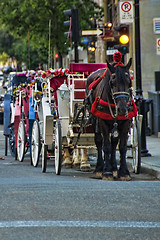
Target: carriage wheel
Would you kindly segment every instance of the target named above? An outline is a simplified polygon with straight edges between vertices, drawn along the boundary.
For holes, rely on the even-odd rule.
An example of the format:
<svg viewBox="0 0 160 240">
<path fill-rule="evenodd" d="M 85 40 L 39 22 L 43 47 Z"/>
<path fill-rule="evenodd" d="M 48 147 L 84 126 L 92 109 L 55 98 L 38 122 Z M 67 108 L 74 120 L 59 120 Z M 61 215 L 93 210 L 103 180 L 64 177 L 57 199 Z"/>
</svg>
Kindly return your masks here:
<svg viewBox="0 0 160 240">
<path fill-rule="evenodd" d="M 25 124 L 23 120 L 21 120 L 18 127 L 17 142 L 17 157 L 20 162 L 22 162 L 24 158 L 25 152 L 26 139 Z"/>
<path fill-rule="evenodd" d="M 37 167 L 39 160 L 41 147 L 40 138 L 40 129 L 38 121 L 39 120 L 35 120 L 33 124 L 32 131 L 32 138 L 31 149 L 31 153 L 32 163 L 34 167 Z"/>
<path fill-rule="evenodd" d="M 42 172 L 46 172 L 47 164 L 47 144 L 46 146 L 43 142 L 42 147 L 42 151 L 41 149 L 42 153 Z"/>
<path fill-rule="evenodd" d="M 61 128 L 61 124 L 59 119 L 57 119 L 55 127 L 55 166 L 56 174 L 59 175 L 60 175 L 61 170 L 62 158 L 62 139 Z"/>
<path fill-rule="evenodd" d="M 16 152 L 15 143 L 14 128 L 14 124 L 12 124 L 10 128 L 9 141 L 9 148 L 11 156 L 15 157 Z"/>
<path fill-rule="evenodd" d="M 141 165 L 141 137 L 140 128 L 140 124 L 136 116 L 134 123 L 133 124 L 133 145 L 132 149 L 133 161 L 133 165 L 132 165 L 134 173 L 138 174 L 140 173 Z"/>
</svg>

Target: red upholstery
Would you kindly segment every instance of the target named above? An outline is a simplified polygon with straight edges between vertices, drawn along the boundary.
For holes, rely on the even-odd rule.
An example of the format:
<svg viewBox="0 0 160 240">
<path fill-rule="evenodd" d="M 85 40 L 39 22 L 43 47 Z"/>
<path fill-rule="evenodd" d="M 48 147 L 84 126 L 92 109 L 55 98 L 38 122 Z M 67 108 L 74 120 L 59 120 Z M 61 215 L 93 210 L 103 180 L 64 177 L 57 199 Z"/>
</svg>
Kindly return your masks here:
<svg viewBox="0 0 160 240">
<path fill-rule="evenodd" d="M 74 91 L 74 99 L 84 99 L 85 97 L 85 91 Z"/>
<path fill-rule="evenodd" d="M 107 64 L 105 63 L 70 63 L 69 66 L 69 71 L 72 72 L 92 72 L 102 68 L 107 68 Z"/>
</svg>

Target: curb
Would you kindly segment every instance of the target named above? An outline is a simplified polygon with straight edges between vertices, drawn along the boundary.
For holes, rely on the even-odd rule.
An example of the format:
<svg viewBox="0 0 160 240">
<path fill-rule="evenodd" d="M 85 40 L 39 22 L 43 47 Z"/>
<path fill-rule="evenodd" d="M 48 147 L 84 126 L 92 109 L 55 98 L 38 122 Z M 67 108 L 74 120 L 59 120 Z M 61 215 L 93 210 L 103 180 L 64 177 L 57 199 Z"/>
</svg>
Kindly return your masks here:
<svg viewBox="0 0 160 240">
<path fill-rule="evenodd" d="M 141 171 L 142 173 L 146 173 L 153 176 L 159 180 L 160 180 L 160 169 L 156 167 L 143 163 L 141 163 Z"/>
</svg>

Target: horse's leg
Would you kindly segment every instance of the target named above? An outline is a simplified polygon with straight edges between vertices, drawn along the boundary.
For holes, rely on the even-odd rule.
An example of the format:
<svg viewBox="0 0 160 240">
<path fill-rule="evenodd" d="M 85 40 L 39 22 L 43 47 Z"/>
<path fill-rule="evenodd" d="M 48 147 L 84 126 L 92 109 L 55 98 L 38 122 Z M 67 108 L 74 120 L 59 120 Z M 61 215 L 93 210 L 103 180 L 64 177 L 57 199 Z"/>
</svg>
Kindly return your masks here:
<svg viewBox="0 0 160 240">
<path fill-rule="evenodd" d="M 63 166 L 66 168 L 71 168 L 72 166 L 72 162 L 70 158 L 69 149 L 68 148 L 64 148 L 64 154 L 63 159 L 64 157 Z"/>
<path fill-rule="evenodd" d="M 96 133 L 95 134 L 95 142 L 97 149 L 97 162 L 96 167 L 94 172 L 96 173 L 96 177 L 98 178 L 102 178 L 102 174 L 104 165 L 104 161 L 102 155 L 102 146 L 103 142 L 102 140 L 102 136 L 100 132 Z"/>
<path fill-rule="evenodd" d="M 104 160 L 105 164 L 104 166 L 103 175 L 102 179 L 105 180 L 113 180 L 112 166 L 111 161 L 111 145 L 109 137 L 109 131 L 108 131 L 103 135 L 104 143 L 103 147 L 104 155 Z"/>
<path fill-rule="evenodd" d="M 119 175 L 120 180 L 124 181 L 128 181 L 131 180 L 130 173 L 128 169 L 126 161 L 127 145 L 128 132 L 129 126 L 129 121 L 125 121 L 122 125 L 121 127 L 120 134 L 120 142 L 119 146 L 120 158 L 120 166 L 118 175 Z"/>
<path fill-rule="evenodd" d="M 114 178 L 118 178 L 117 164 L 116 159 L 116 150 L 118 142 L 118 138 L 115 138 L 111 137 L 111 161 L 113 176 Z"/>
<path fill-rule="evenodd" d="M 73 168 L 80 168 L 81 159 L 80 158 L 80 150 L 76 148 L 74 149 L 73 150 L 73 155 L 72 160 Z"/>
<path fill-rule="evenodd" d="M 84 172 L 88 172 L 91 171 L 91 166 L 89 162 L 88 161 L 87 149 L 83 149 L 81 150 L 82 152 L 81 159 L 80 170 Z"/>
</svg>

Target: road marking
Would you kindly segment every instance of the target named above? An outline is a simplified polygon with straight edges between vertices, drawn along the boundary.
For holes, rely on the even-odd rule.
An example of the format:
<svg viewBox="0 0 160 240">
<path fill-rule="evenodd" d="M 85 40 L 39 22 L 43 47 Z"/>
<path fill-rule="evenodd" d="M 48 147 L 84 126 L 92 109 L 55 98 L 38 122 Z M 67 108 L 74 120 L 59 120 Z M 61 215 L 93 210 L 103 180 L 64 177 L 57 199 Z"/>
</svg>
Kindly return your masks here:
<svg viewBox="0 0 160 240">
<path fill-rule="evenodd" d="M 84 227 L 101 228 L 160 228 L 160 222 L 156 222 L 132 221 L 64 221 L 66 220 L 61 221 L 57 220 L 58 221 L 47 220 L 49 221 L 0 221 L 0 228 L 11 228 L 38 227 L 61 227 L 59 228 L 68 227 L 80 228 Z"/>
</svg>

